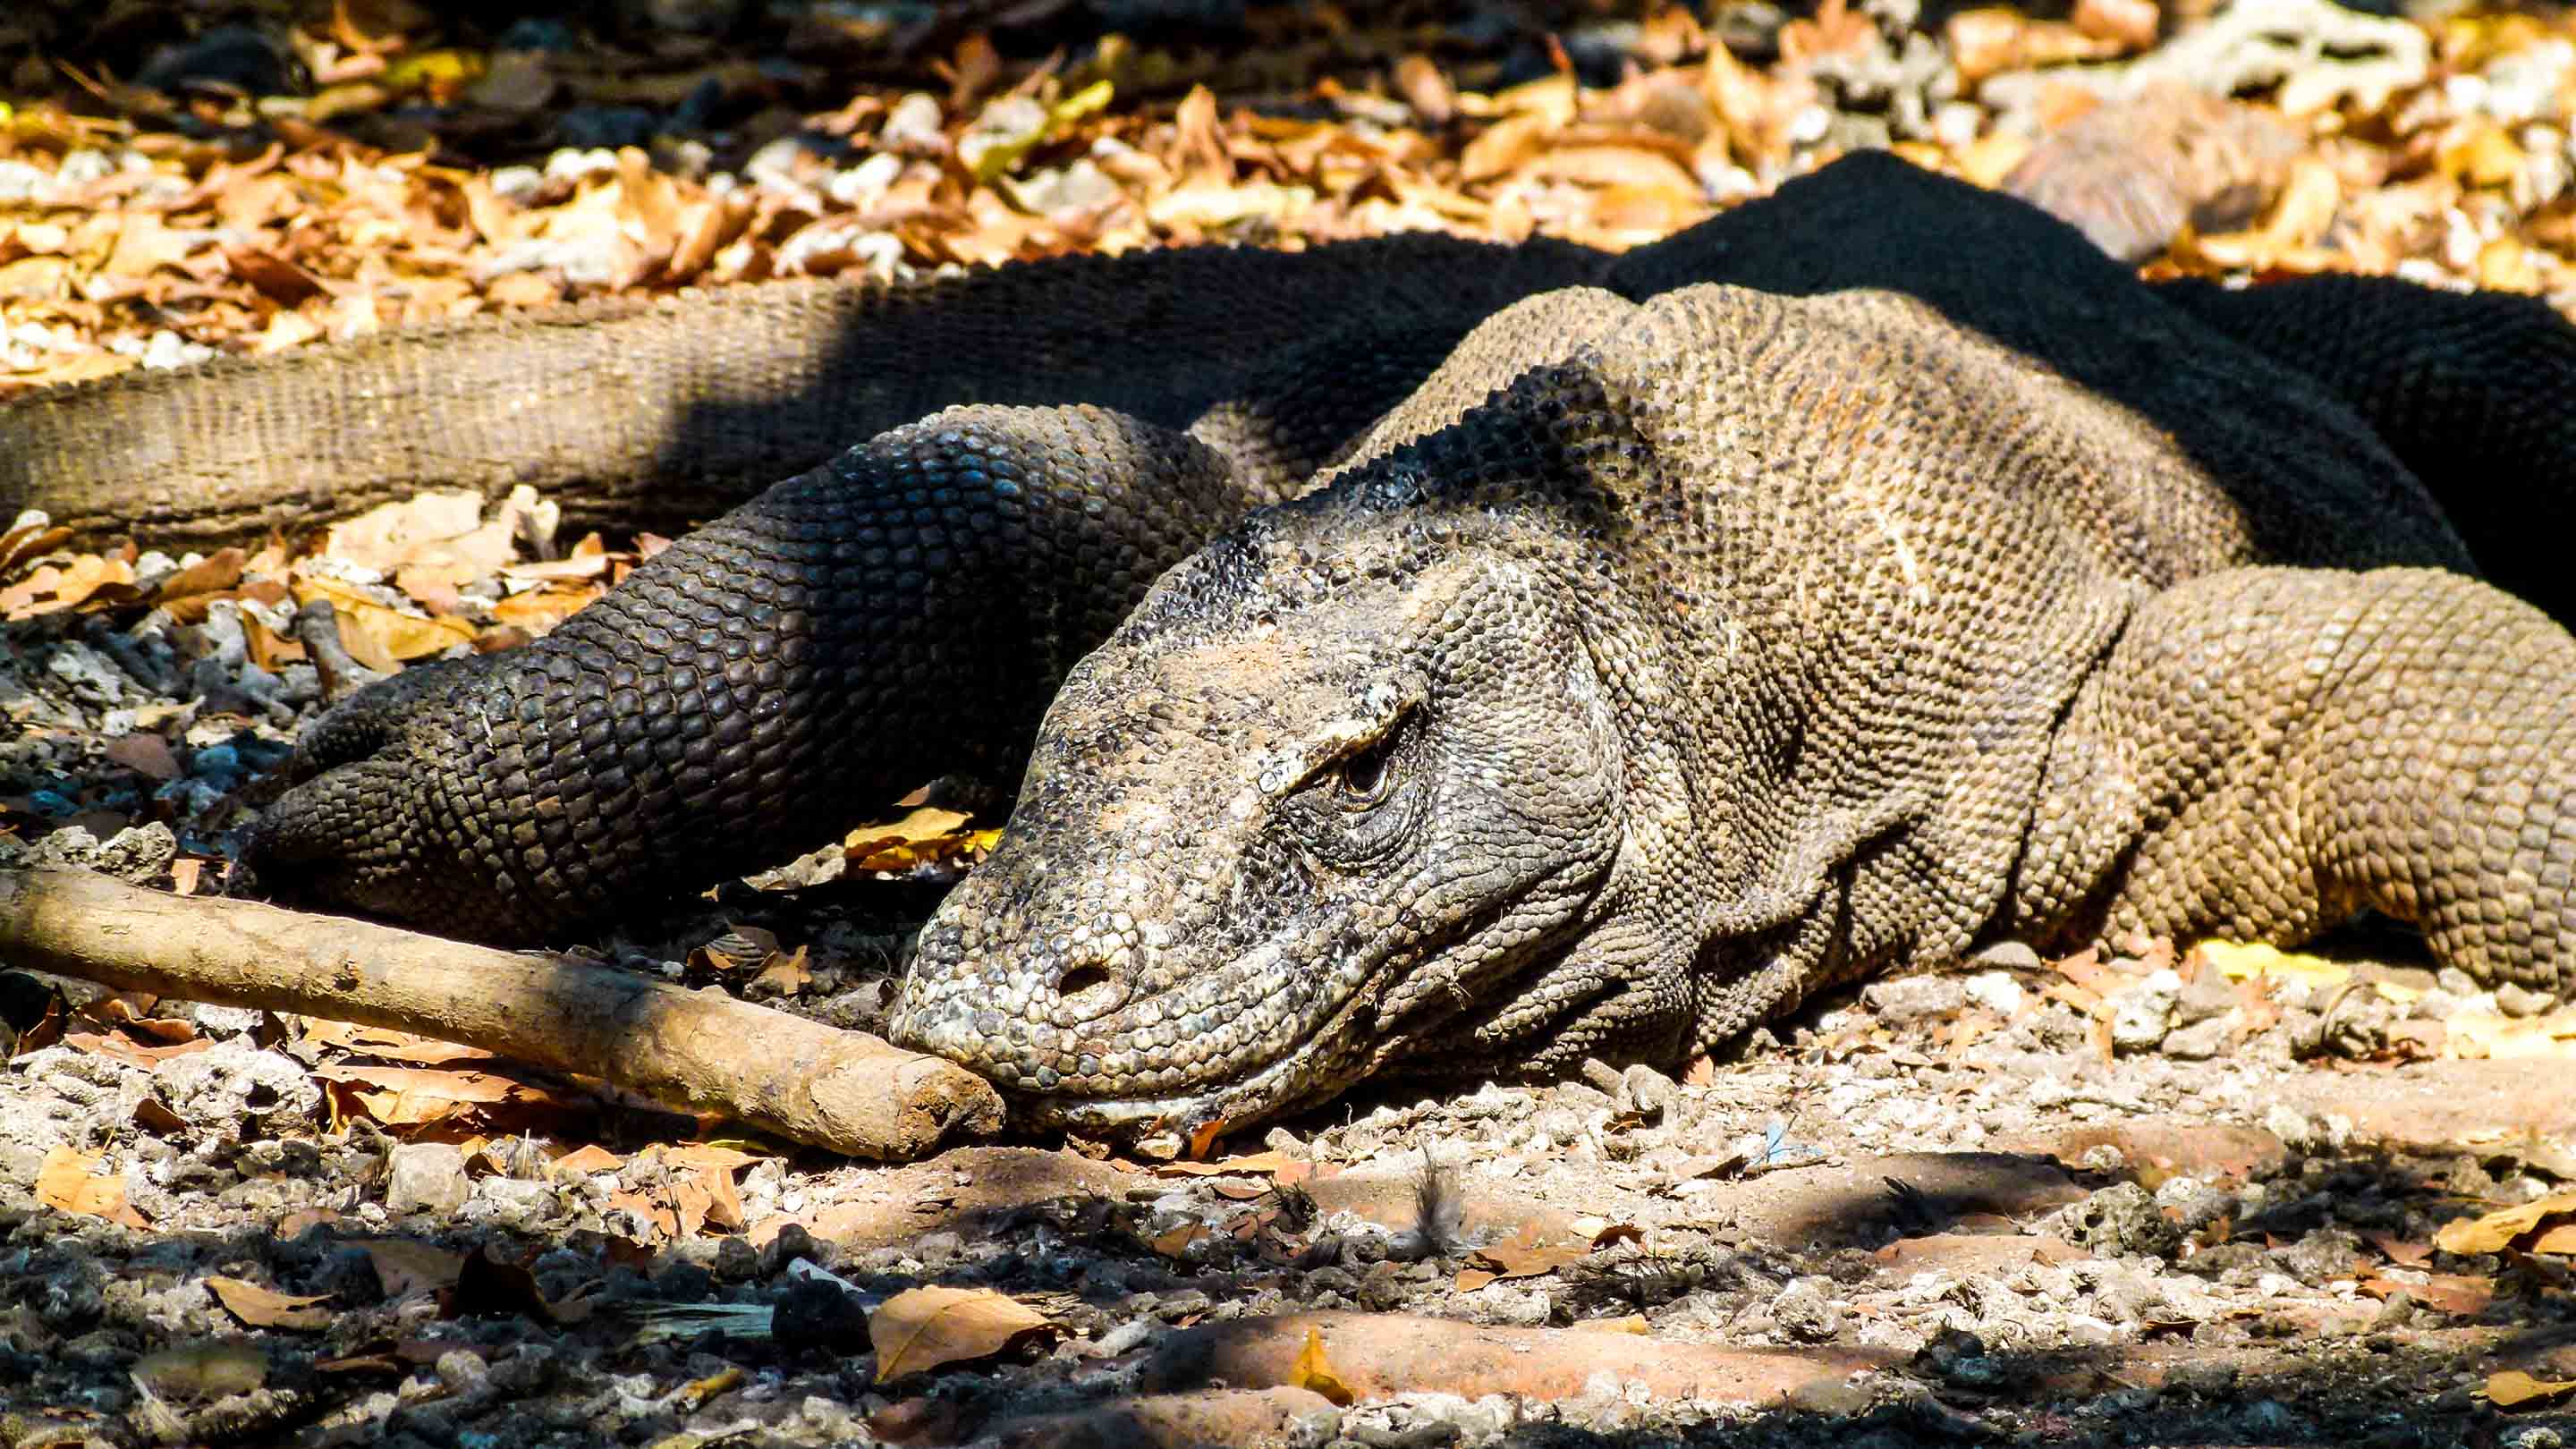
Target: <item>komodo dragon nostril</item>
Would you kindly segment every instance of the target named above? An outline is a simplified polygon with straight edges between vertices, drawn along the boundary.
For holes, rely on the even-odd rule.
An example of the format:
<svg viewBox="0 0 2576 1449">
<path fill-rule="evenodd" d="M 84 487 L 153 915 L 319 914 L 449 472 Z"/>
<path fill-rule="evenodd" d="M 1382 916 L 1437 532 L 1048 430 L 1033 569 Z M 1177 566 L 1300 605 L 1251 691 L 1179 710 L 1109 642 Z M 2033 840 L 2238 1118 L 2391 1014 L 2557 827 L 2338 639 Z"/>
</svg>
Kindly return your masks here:
<svg viewBox="0 0 2576 1449">
<path fill-rule="evenodd" d="M 1068 966 L 1059 976 L 1055 984 L 1058 1009 L 1049 1015 L 1065 1025 L 1090 1020 L 1122 1006 L 1130 993 L 1117 974 L 1106 964 L 1096 961 L 1084 961 Z"/>
</svg>

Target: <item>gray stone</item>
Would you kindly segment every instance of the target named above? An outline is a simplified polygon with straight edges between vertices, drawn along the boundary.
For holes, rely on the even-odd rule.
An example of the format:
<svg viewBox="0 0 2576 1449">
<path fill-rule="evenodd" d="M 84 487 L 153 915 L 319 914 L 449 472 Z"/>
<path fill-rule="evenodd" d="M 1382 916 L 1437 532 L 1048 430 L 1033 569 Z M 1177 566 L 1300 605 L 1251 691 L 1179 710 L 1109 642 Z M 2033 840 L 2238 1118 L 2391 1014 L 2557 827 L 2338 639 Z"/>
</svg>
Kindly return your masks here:
<svg viewBox="0 0 2576 1449">
<path fill-rule="evenodd" d="M 451 1214 L 462 1208 L 473 1190 L 467 1177 L 463 1153 L 457 1145 L 445 1143 L 405 1143 L 392 1148 L 386 1192 L 386 1211 L 397 1216 L 420 1212 Z"/>
<path fill-rule="evenodd" d="M 1817 1275 L 1793 1279 L 1773 1300 L 1770 1307 L 1771 1316 L 1781 1332 L 1798 1341 L 1816 1343 L 1831 1341 L 1840 1330 L 1845 1320 L 1843 1308 L 1835 1299 L 1835 1286 L 1832 1280 Z"/>
<path fill-rule="evenodd" d="M 1955 1015 L 1966 1002 L 1965 985 L 1955 978 L 1935 976 L 1910 976 L 1870 983 L 1862 992 L 1862 1002 L 1889 1024 L 1899 1026 Z"/>
<path fill-rule="evenodd" d="M 2166 1055 L 2185 1060 L 2205 1060 L 2215 1057 L 2226 1048 L 2231 1032 L 2230 1024 L 2224 1018 L 2211 1018 L 2168 1032 L 2162 1040 L 2161 1049 Z"/>
<path fill-rule="evenodd" d="M 210 1049 L 164 1060 L 151 1069 L 155 1096 L 201 1138 L 215 1141 L 246 1142 L 307 1131 L 320 1116 L 323 1094 L 303 1065 L 279 1053 L 259 1049 L 240 1039 L 219 1041 Z"/>
</svg>

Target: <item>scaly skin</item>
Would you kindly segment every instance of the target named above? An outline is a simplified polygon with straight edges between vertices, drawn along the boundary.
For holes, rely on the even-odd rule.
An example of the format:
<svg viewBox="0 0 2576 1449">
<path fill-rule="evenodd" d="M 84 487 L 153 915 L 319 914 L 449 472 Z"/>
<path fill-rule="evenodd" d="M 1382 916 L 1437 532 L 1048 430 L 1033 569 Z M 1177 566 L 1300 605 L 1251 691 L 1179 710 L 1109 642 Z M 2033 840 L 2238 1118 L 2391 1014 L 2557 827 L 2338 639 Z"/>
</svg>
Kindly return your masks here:
<svg viewBox="0 0 2576 1449">
<path fill-rule="evenodd" d="M 2521 421 L 2533 373 L 2576 360 L 2576 335 L 2545 313 L 2403 334 L 2489 304 L 2414 291 L 2314 296 L 2349 316 L 2193 293 L 2170 306 L 2044 214 L 1877 157 L 1859 157 L 1600 271 L 1592 289 L 1399 271 L 1314 345 L 1233 358 L 1188 434 L 1094 410 L 972 409 L 897 431 L 727 517 L 537 646 L 360 697 L 318 731 L 248 854 L 266 881 L 483 935 L 560 935 L 638 891 L 694 882 L 820 837 L 848 804 L 960 763 L 1029 771 L 1003 847 L 941 907 L 897 1005 L 896 1034 L 994 1075 L 1031 1118 L 1108 1131 L 1263 1116 L 1380 1072 L 1549 1073 L 1589 1057 L 1664 1059 L 1743 1030 L 1824 984 L 2011 936 L 2049 943 L 2106 924 L 2238 925 L 2286 942 L 2367 903 L 2425 923 L 2437 954 L 2489 979 L 2565 994 L 2569 711 L 2576 646 L 2539 612 L 2465 576 L 2472 557 L 2406 460 L 2435 457 L 2444 406 Z M 2549 423 L 2509 433 L 2500 467 L 2562 496 L 2576 467 Z M 2300 336 L 2348 334 L 2371 344 L 2313 377 L 2281 364 Z M 2489 382 L 2417 394 L 2377 378 L 2427 373 Z M 1273 503 L 1320 466 L 1319 491 Z"/>
<path fill-rule="evenodd" d="M 2046 943 L 2107 925 L 2297 941 L 2367 905 L 2424 925 L 2439 960 L 2552 996 L 2576 980 L 2576 640 L 2532 607 L 2451 571 L 2246 568 L 2252 530 L 2182 444 L 2104 400 L 2067 387 L 2038 397 L 2027 367 L 1910 300 L 1862 292 L 1795 298 L 1703 285 L 1632 307 L 1579 294 L 1536 302 L 1470 345 L 1514 351 L 1511 388 L 1355 463 L 1316 496 L 1260 514 L 1169 576 L 1056 696 L 1002 849 L 940 906 L 898 1000 L 893 1035 L 991 1075 L 1028 1120 L 1111 1134 L 1241 1123 L 1327 1097 L 1372 1074 L 1553 1074 L 1587 1058 L 1669 1060 L 1775 1015 L 1821 985 L 2014 937 Z M 2388 532 L 2319 535 L 2303 563 L 2367 566 L 2445 550 Z M 2321 499 L 2351 482 L 2333 452 L 2268 486 Z"/>
</svg>

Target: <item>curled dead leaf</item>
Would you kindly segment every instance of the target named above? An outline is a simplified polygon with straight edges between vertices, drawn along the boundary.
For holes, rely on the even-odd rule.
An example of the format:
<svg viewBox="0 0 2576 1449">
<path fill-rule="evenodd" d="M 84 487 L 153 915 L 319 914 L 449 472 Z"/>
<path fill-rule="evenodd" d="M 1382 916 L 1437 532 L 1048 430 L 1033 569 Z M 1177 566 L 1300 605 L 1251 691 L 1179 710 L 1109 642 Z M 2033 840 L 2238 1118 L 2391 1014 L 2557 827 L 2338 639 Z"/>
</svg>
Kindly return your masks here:
<svg viewBox="0 0 2576 1449">
<path fill-rule="evenodd" d="M 869 1335 L 877 1356 L 875 1381 L 881 1384 L 950 1363 L 987 1358 L 1032 1335 L 1054 1331 L 1049 1319 L 1011 1297 L 992 1290 L 925 1286 L 894 1294 L 869 1315 Z"/>
<path fill-rule="evenodd" d="M 150 1224 L 128 1202 L 121 1176 L 97 1175 L 91 1170 L 104 1159 L 101 1154 L 84 1154 L 63 1145 L 49 1150 L 38 1169 L 34 1186 L 38 1202 L 65 1212 L 101 1217 L 135 1229 L 147 1228 Z"/>
<path fill-rule="evenodd" d="M 2552 1402 L 2576 1393 L 2576 1380 L 2541 1380 L 2522 1370 L 2508 1369 L 2491 1374 L 2481 1389 L 2486 1397 L 2499 1408 L 2511 1408 L 2534 1402 Z"/>
<path fill-rule="evenodd" d="M 2562 1193 L 2472 1219 L 2456 1220 L 2446 1224 L 2435 1234 L 2435 1244 L 2444 1251 L 2464 1255 L 2494 1252 L 2505 1248 L 2561 1218 L 2576 1217 L 2576 1192 Z"/>
<path fill-rule="evenodd" d="M 291 1295 L 241 1279 L 217 1276 L 207 1278 L 207 1285 L 224 1307 L 247 1326 L 310 1331 L 328 1327 L 335 1315 L 328 1309 L 317 1306 L 331 1295 Z"/>
</svg>

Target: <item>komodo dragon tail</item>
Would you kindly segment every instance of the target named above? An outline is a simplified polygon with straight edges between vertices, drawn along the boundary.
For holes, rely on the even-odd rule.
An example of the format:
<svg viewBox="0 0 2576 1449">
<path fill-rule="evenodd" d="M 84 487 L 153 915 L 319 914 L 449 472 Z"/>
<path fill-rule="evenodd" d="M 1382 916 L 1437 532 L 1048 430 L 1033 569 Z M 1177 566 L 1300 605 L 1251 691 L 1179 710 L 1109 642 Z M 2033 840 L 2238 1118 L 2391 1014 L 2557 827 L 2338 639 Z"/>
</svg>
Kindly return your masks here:
<svg viewBox="0 0 2576 1449">
<path fill-rule="evenodd" d="M 1292 254 L 1221 246 L 1049 260 L 897 287 L 811 282 L 732 287 L 390 332 L 334 346 L 40 392 L 0 409 L 0 521 L 31 507 L 84 535 L 130 535 L 143 542 L 204 546 L 328 520 L 434 487 L 466 487 L 496 498 L 523 482 L 547 491 L 575 522 L 682 529 L 880 433 L 956 404 L 1096 404 L 1174 428 L 1242 392 L 1244 380 L 1351 319 L 1357 298 L 1399 312 L 1410 302 L 1473 318 L 1529 294 L 1589 279 L 1607 260 L 1590 249 L 1546 239 L 1514 247 L 1417 233 Z"/>
<path fill-rule="evenodd" d="M 2576 620 L 2576 592 L 2568 582 L 2564 550 L 2576 522 L 2576 329 L 2538 298 L 2501 293 L 2448 294 L 2392 278 L 2328 275 L 2233 291 L 2196 280 L 2159 284 L 2155 294 L 2236 341 L 2320 382 L 2362 417 L 2440 503 L 2488 579 L 2566 621 Z"/>
</svg>

